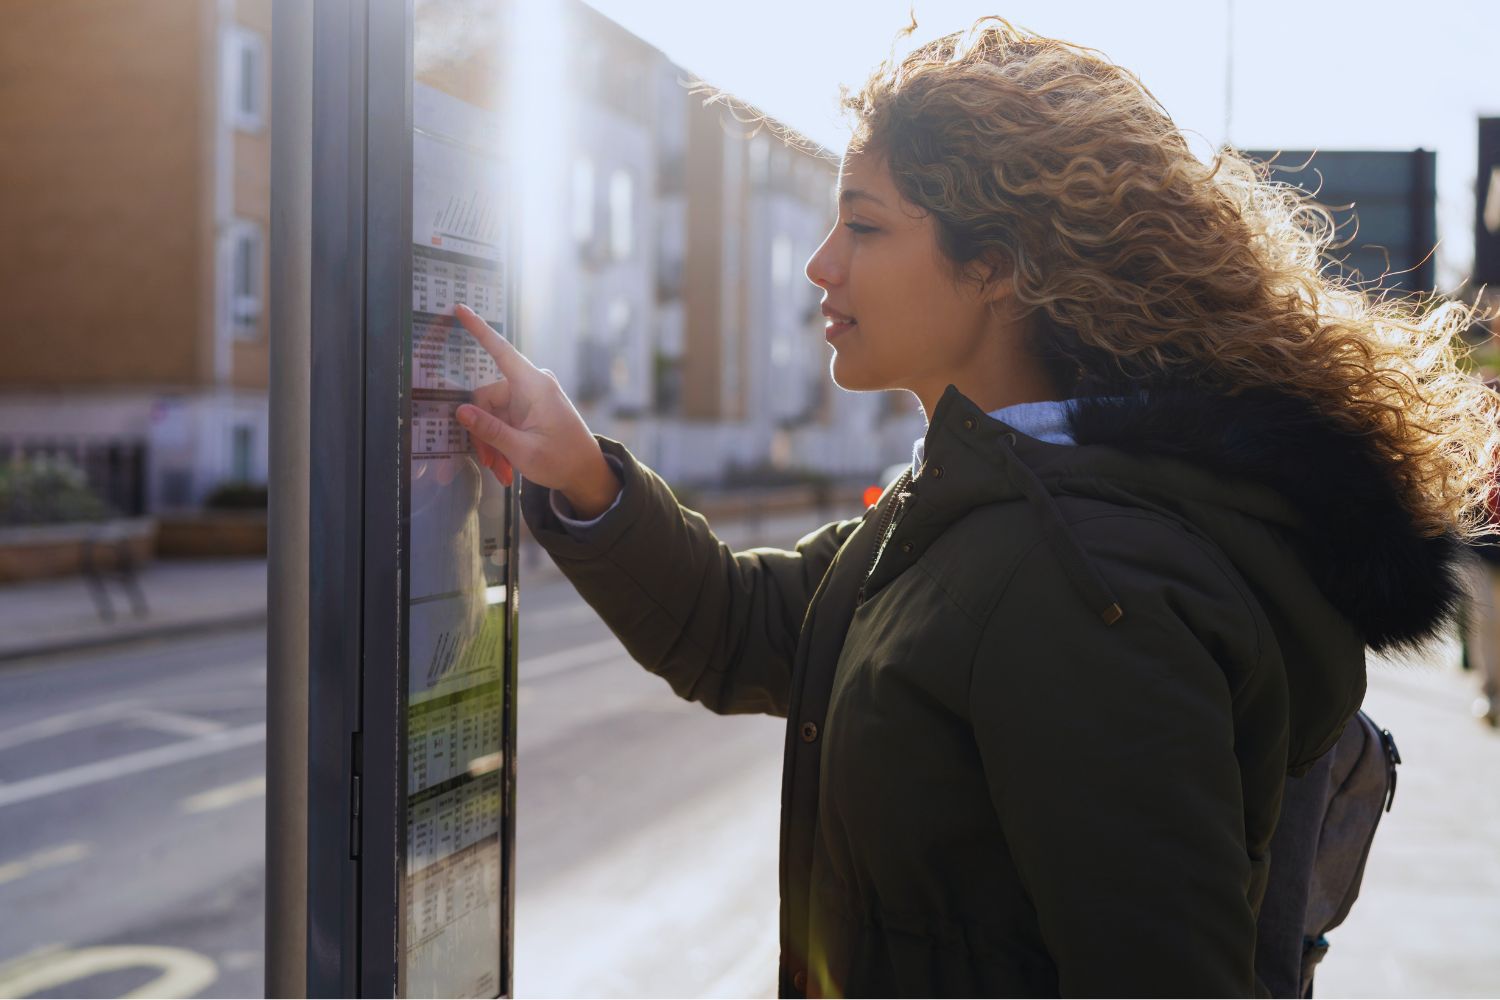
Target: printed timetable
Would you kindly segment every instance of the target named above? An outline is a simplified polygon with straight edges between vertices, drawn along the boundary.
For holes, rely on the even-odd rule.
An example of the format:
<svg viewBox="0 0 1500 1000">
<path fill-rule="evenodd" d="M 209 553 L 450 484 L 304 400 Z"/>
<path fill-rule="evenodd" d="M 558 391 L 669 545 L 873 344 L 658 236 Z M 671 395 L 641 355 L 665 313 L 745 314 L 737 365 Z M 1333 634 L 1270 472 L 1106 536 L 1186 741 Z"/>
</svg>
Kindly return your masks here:
<svg viewBox="0 0 1500 1000">
<path fill-rule="evenodd" d="M 505 170 L 494 145 L 486 143 L 486 116 L 479 108 L 419 81 L 414 85 L 411 292 L 410 522 L 411 526 L 406 709 L 407 846 L 402 920 L 407 995 L 493 997 L 501 990 L 502 878 L 505 863 L 502 826 L 505 809 L 505 684 L 508 650 L 508 553 L 503 544 L 506 489 L 475 461 L 467 434 L 457 422 L 454 410 L 480 386 L 499 378 L 495 364 L 450 315 L 455 304 L 467 304 L 505 336 L 509 312 Z"/>
</svg>

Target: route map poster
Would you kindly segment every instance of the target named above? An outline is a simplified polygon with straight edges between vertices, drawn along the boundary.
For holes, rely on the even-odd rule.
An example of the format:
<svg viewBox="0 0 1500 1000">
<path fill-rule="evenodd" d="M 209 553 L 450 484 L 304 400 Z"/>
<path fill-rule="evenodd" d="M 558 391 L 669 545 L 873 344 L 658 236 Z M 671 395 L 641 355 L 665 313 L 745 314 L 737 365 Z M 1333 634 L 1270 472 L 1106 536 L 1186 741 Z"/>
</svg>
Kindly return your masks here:
<svg viewBox="0 0 1500 1000">
<path fill-rule="evenodd" d="M 496 997 L 504 987 L 502 971 L 505 759 L 507 628 L 513 591 L 506 546 L 507 489 L 478 464 L 453 413 L 477 386 L 499 377 L 493 361 L 451 318 L 453 304 L 468 304 L 504 336 L 511 337 L 508 191 L 496 87 L 500 6 L 435 1 L 415 5 L 412 163 L 410 548 L 408 620 L 406 780 L 407 823 L 402 925 L 405 996 Z"/>
</svg>

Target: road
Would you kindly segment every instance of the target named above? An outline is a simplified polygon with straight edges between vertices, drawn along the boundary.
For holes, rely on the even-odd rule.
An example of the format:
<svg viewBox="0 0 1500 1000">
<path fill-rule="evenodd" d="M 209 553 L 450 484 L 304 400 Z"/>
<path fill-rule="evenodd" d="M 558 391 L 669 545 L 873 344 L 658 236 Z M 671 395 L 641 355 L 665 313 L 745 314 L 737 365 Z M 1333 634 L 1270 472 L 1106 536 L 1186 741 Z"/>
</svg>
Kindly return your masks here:
<svg viewBox="0 0 1500 1000">
<path fill-rule="evenodd" d="M 258 630 L 246 630 L 40 660 L 0 670 L 0 969 L 0 996 L 120 996 L 140 988 L 146 996 L 263 996 L 265 642 Z M 524 612 L 519 695 L 516 988 L 520 995 L 696 996 L 773 994 L 777 915 L 776 861 L 782 721 L 763 717 L 720 718 L 676 698 L 664 682 L 639 669 L 566 582 L 555 579 L 521 587 Z M 769 519 L 759 530 L 788 544 L 818 521 L 805 517 Z M 742 528 L 723 531 L 730 544 L 751 545 Z"/>
<path fill-rule="evenodd" d="M 260 633 L 243 631 L 82 654 L 0 670 L 0 992 L 0 996 L 262 996 L 265 647 Z M 517 993 L 524 996 L 769 996 L 773 992 L 776 916 L 776 820 L 782 723 L 765 717 L 720 718 L 676 699 L 664 683 L 634 665 L 565 581 L 524 586 L 518 804 Z M 1375 664 L 1367 708 L 1395 732 L 1406 755 L 1394 812 L 1383 821 L 1361 898 L 1319 976 L 1319 996 L 1492 995 L 1500 988 L 1500 787 L 1500 737 L 1466 717 L 1470 682 L 1449 667 Z M 801 528 L 776 522 L 765 532 L 789 544 Z"/>
<path fill-rule="evenodd" d="M 0 896 L 0 963 L 30 955 L 36 962 L 0 969 L 0 995 L 119 996 L 149 983 L 151 995 L 262 996 L 263 958 L 265 644 L 261 633 L 247 631 L 174 642 L 157 642 L 0 671 Z"/>
</svg>

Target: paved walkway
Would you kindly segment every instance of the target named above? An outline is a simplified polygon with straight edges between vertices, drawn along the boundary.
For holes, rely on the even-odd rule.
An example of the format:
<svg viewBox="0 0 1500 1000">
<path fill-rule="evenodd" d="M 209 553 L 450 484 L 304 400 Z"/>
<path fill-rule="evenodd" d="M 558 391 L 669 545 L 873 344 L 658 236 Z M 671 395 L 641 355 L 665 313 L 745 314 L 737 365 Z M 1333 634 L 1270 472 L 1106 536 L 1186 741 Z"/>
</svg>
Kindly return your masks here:
<svg viewBox="0 0 1500 1000">
<path fill-rule="evenodd" d="M 113 619 L 105 620 L 83 576 L 0 586 L 0 661 L 99 646 L 122 641 L 265 622 L 266 610 L 266 561 L 257 559 L 154 560 L 139 572 L 137 579 L 147 613 L 136 615 L 129 591 L 115 578 L 104 583 Z"/>
<path fill-rule="evenodd" d="M 266 621 L 267 578 L 265 559 L 157 559 L 140 571 L 137 579 L 147 614 L 136 615 L 130 591 L 116 578 L 104 584 L 113 619 L 101 616 L 97 595 L 82 576 L 20 584 L 0 584 L 0 662 L 145 638 L 256 624 Z M 790 547 L 802 533 L 822 522 L 816 510 L 751 518 L 724 519 L 715 524 L 722 540 L 735 547 L 769 543 Z M 528 538 L 521 551 L 521 581 L 549 582 L 562 579 L 556 565 Z"/>
<path fill-rule="evenodd" d="M 1477 679 L 1459 670 L 1456 643 L 1421 661 L 1397 664 L 1371 660 L 1365 710 L 1394 735 L 1403 758 L 1392 811 L 1383 817 L 1368 861 L 1361 894 L 1345 924 L 1329 934 L 1331 948 L 1314 982 L 1318 997 L 1500 997 L 1500 733 L 1472 718 L 1471 705 L 1477 693 Z"/>
</svg>

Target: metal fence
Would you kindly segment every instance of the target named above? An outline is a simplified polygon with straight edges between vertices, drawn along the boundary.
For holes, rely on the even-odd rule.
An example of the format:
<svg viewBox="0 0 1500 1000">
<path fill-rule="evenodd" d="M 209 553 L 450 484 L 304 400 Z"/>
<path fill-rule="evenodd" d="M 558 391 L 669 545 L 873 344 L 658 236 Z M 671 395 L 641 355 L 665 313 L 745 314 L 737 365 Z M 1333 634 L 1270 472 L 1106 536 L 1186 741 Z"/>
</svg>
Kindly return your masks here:
<svg viewBox="0 0 1500 1000">
<path fill-rule="evenodd" d="M 41 458 L 66 460 L 83 471 L 89 487 L 102 499 L 123 516 L 143 516 L 147 506 L 147 467 L 148 445 L 144 439 L 110 439 L 88 438 L 58 439 L 26 439 L 0 438 L 0 466 L 13 461 Z"/>
</svg>

